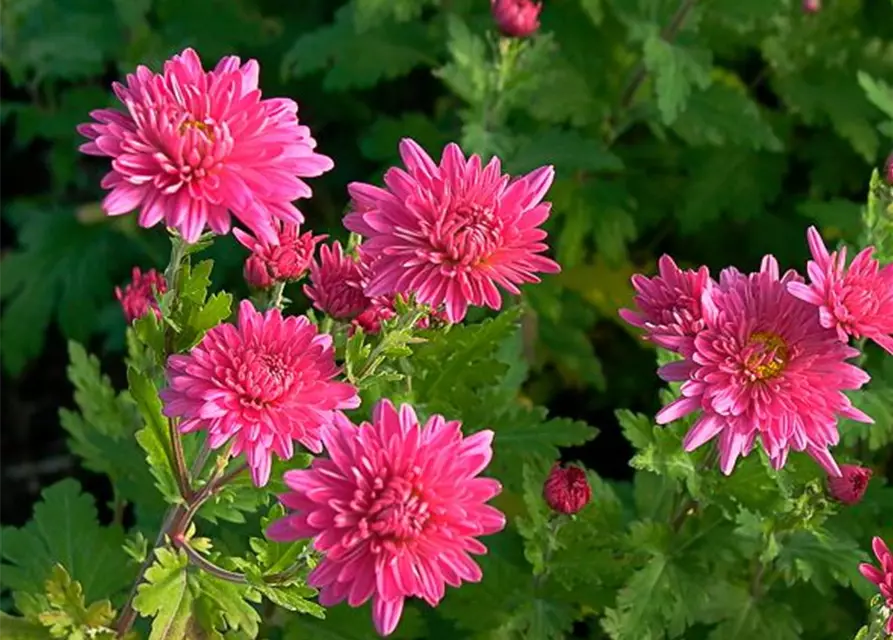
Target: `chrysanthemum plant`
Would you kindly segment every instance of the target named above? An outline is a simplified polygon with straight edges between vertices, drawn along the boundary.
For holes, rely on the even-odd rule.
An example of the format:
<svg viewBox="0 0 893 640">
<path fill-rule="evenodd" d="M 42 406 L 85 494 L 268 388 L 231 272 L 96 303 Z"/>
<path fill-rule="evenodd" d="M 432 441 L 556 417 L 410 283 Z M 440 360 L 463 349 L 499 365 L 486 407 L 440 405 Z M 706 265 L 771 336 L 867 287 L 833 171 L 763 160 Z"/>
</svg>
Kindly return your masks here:
<svg viewBox="0 0 893 640">
<path fill-rule="evenodd" d="M 366 638 L 562 638 L 576 632 L 615 640 L 682 637 L 718 640 L 828 638 L 856 632 L 843 601 L 865 598 L 867 623 L 857 637 L 874 640 L 893 630 L 893 561 L 883 539 L 893 536 L 893 494 L 881 475 L 890 447 L 872 432 L 873 411 L 891 411 L 891 403 L 862 401 L 870 375 L 893 377 L 893 281 L 890 188 L 874 175 L 864 218 L 865 248 L 849 263 L 843 246 L 830 252 L 816 228 L 805 233 L 812 256 L 803 276 L 768 255 L 754 272 L 681 269 L 666 256 L 656 276 L 635 275 L 636 308 L 622 314 L 657 350 L 665 407 L 654 417 L 621 411 L 617 421 L 636 451 L 632 483 L 610 482 L 578 466 L 560 466 L 560 448 L 591 441 L 597 430 L 531 406 L 521 395 L 527 367 L 521 319 L 529 316 L 519 287 L 560 269 L 545 253 L 552 166 L 508 176 L 491 150 L 448 145 L 439 156 L 406 138 L 399 146 L 402 165 L 387 170 L 380 184 L 351 183 L 347 245 L 314 236 L 293 201 L 312 196 L 307 182 L 334 166 L 298 119 L 293 101 L 261 97 L 257 63 L 226 57 L 209 73 L 190 49 L 155 73 L 142 67 L 114 90 L 125 109 L 95 111 L 83 152 L 112 158 L 104 207 L 111 216 L 137 210 L 143 228 L 164 222 L 171 234 L 171 258 L 163 274 L 134 272 L 131 284 L 117 292 L 127 319 L 127 390 L 116 391 L 83 346 L 69 345 L 77 409 L 60 411 L 72 448 L 88 469 L 108 476 L 114 489 L 110 525 L 101 525 L 95 501 L 70 479 L 47 488 L 27 527 L 3 531 L 3 580 L 20 615 L 0 617 L 4 638 Z M 231 232 L 235 220 L 253 296 L 237 302 L 229 292 L 210 292 L 212 263 L 200 257 L 216 236 Z M 531 47 L 503 39 L 497 50 L 494 79 L 501 83 Z M 287 296 L 305 295 L 314 310 L 295 316 Z M 499 101 L 481 109 L 498 119 Z"/>
</svg>

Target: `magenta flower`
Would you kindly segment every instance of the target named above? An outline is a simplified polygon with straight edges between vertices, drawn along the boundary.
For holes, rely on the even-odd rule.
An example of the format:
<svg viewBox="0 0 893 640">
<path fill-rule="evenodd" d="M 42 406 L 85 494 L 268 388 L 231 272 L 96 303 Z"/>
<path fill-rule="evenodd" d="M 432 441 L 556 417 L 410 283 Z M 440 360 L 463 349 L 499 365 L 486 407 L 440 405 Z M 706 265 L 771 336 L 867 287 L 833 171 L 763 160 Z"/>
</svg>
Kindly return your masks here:
<svg viewBox="0 0 893 640">
<path fill-rule="evenodd" d="M 893 355 L 893 273 L 893 264 L 880 268 L 878 260 L 872 259 L 873 247 L 868 247 L 859 252 L 847 269 L 846 264 L 846 247 L 839 252 L 829 253 L 816 227 L 810 227 L 807 233 L 808 242 L 813 260 L 808 262 L 807 269 L 811 284 L 793 282 L 788 285 L 789 291 L 798 298 L 819 307 L 819 318 L 823 327 L 836 329 L 840 341 L 847 342 L 849 337 L 870 339 Z"/>
<path fill-rule="evenodd" d="M 90 113 L 96 122 L 80 125 L 77 130 L 92 141 L 79 148 L 86 154 L 112 157 L 111 170 L 102 180 L 102 187 L 111 190 L 102 203 L 108 215 L 121 215 L 140 208 L 139 225 L 148 228 L 165 219 L 167 226 L 176 228 L 188 242 L 195 242 L 207 225 L 218 235 L 230 231 L 230 211 L 260 236 L 274 242 L 273 219 L 302 223 L 304 217 L 290 202 L 311 196 L 311 188 L 299 178 L 319 176 L 333 167 L 332 159 L 314 152 L 316 144 L 307 127 L 298 125 L 296 102 L 289 99 L 262 99 L 258 88 L 259 64 L 252 59 L 242 66 L 237 56 L 223 57 L 213 71 L 205 72 L 196 51 L 189 48 L 165 63 L 163 74 L 155 74 L 142 65 L 121 84 L 112 85 L 126 112 L 103 108 Z"/>
<path fill-rule="evenodd" d="M 863 497 L 873 473 L 870 468 L 845 464 L 840 466 L 841 476 L 828 478 L 828 492 L 835 500 L 848 505 L 858 504 Z"/>
<path fill-rule="evenodd" d="M 121 305 L 125 316 L 126 322 L 130 324 L 147 313 L 151 309 L 158 318 L 162 316 L 157 302 L 156 295 L 160 296 L 167 291 L 167 284 L 164 277 L 153 269 L 148 270 L 144 275 L 138 267 L 132 267 L 132 280 L 123 290 L 119 287 L 115 287 L 115 294 Z"/>
<path fill-rule="evenodd" d="M 707 266 L 702 266 L 697 272 L 690 270 L 680 270 L 670 256 L 663 254 L 658 263 L 660 275 L 650 278 L 637 273 L 630 279 L 637 293 L 634 299 L 639 312 L 621 308 L 619 314 L 627 323 L 646 330 L 646 339 L 663 348 L 685 354 L 692 351 L 695 335 L 705 326 L 701 306 L 701 299 L 704 292 L 712 283 Z"/>
<path fill-rule="evenodd" d="M 534 34 L 540 28 L 539 15 L 542 9 L 542 3 L 529 0 L 491 0 L 491 13 L 500 31 L 507 37 L 524 38 Z"/>
<path fill-rule="evenodd" d="M 365 273 L 359 261 L 343 251 L 340 243 L 336 241 L 330 246 L 323 245 L 320 250 L 319 259 L 310 264 L 310 283 L 304 286 L 303 290 L 315 308 L 336 319 L 350 319 L 365 310 L 369 304 L 369 299 L 364 293 Z"/>
<path fill-rule="evenodd" d="M 776 258 L 766 255 L 759 273 L 745 275 L 732 268 L 722 271 L 719 284 L 705 290 L 701 302 L 705 326 L 694 339 L 693 350 L 684 360 L 663 365 L 658 374 L 667 381 L 682 381 L 682 396 L 662 409 L 657 416 L 658 424 L 665 424 L 699 410 L 701 415 L 684 438 L 684 450 L 691 451 L 719 435 L 720 465 L 724 474 L 730 474 L 739 456 L 748 454 L 758 436 L 776 469 L 784 466 L 789 450 L 807 451 L 831 476 L 842 475 L 828 448 L 838 443 L 837 416 L 870 423 L 872 419 L 854 407 L 842 391 L 860 388 L 870 378 L 864 371 L 846 361 L 860 352 L 838 341 L 835 331 L 821 327 L 813 307 L 789 294 L 785 285 L 800 277 L 791 270 L 780 278 Z"/>
<path fill-rule="evenodd" d="M 552 468 L 543 486 L 543 498 L 552 510 L 562 514 L 571 515 L 580 511 L 591 501 L 592 493 L 585 470 L 575 465 L 570 465 L 564 469 L 557 462 Z"/>
<path fill-rule="evenodd" d="M 469 305 L 485 305 L 498 310 L 503 302 L 496 284 L 513 294 L 520 294 L 517 284 L 539 281 L 536 272 L 555 273 L 561 269 L 557 263 L 539 254 L 548 248 L 544 241 L 547 233 L 538 227 L 549 217 L 550 205 L 541 201 L 554 177 L 553 167 L 543 167 L 515 180 L 501 173 L 499 160 L 495 158 L 482 169 L 480 156 L 474 155 L 467 161 L 457 145 L 449 144 L 444 150 L 439 167 L 412 139 L 402 139 L 399 149 L 406 169 L 392 168 L 385 173 L 385 189 L 355 182 L 349 185 L 355 211 L 345 216 L 345 227 L 370 239 L 362 246 L 375 258 L 366 292 L 369 297 L 396 293 L 415 294 L 418 302 L 438 308 L 442 303 L 451 322 L 462 321 Z"/>
<path fill-rule="evenodd" d="M 887 608 L 893 609 L 893 555 L 880 537 L 873 537 L 872 547 L 879 564 L 880 570 L 871 564 L 865 563 L 860 564 L 859 570 L 864 577 L 879 587 L 880 592 L 884 599 Z M 889 615 L 886 625 L 887 633 L 893 634 L 893 615 Z"/>
<path fill-rule="evenodd" d="M 293 282 L 301 279 L 307 271 L 313 259 L 313 255 L 317 244 L 328 236 L 314 236 L 310 231 L 300 235 L 300 226 L 293 223 L 283 223 L 277 220 L 273 224 L 275 232 L 275 241 L 269 241 L 263 238 L 256 238 L 239 229 L 234 229 L 233 233 L 239 243 L 251 251 L 252 255 L 246 260 L 244 275 L 249 284 L 257 288 L 267 288 L 275 282 Z"/>
<path fill-rule="evenodd" d="M 273 453 L 283 460 L 293 456 L 293 440 L 318 454 L 322 449 L 322 436 L 336 410 L 357 408 L 361 402 L 353 386 L 332 380 L 337 374 L 331 335 L 319 333 L 306 317 L 283 317 L 277 308 L 261 314 L 246 300 L 239 307 L 238 326 L 223 324 L 211 329 L 188 355 L 173 355 L 168 359 L 167 374 L 169 386 L 161 391 L 165 416 L 182 418 L 178 428 L 183 432 L 207 429 L 211 448 L 216 449 L 232 439 L 232 456 L 245 452 L 255 485 L 264 486 L 269 478 Z"/>
<path fill-rule="evenodd" d="M 366 309 L 356 316 L 352 322 L 352 327 L 360 327 L 366 335 L 373 335 L 380 332 L 382 322 L 392 319 L 397 316 L 392 301 L 385 297 L 381 297 L 370 302 Z"/>
<path fill-rule="evenodd" d="M 434 414 L 422 427 L 410 405 L 402 405 L 398 412 L 388 400 L 381 400 L 373 410 L 373 422 L 356 426 L 339 413 L 332 428 L 322 433 L 329 459 L 316 458 L 309 469 L 286 472 L 284 480 L 293 492 L 280 497 L 285 506 L 296 511 L 270 525 L 266 533 L 271 539 L 285 542 L 314 536 L 314 547 L 326 556 L 308 577 L 308 584 L 320 588 L 319 603 L 327 607 L 346 600 L 351 607 L 360 606 L 371 598 L 374 625 L 381 635 L 390 635 L 398 625 L 406 597 L 421 597 L 433 607 L 441 601 L 447 585 L 458 587 L 463 581 L 476 582 L 482 578 L 481 569 L 468 554 L 484 554 L 487 548 L 475 538 L 502 530 L 506 519 L 501 512 L 485 503 L 502 490 L 498 480 L 477 476 L 491 461 L 493 432 L 486 430 L 464 438 L 459 423 Z"/>
</svg>

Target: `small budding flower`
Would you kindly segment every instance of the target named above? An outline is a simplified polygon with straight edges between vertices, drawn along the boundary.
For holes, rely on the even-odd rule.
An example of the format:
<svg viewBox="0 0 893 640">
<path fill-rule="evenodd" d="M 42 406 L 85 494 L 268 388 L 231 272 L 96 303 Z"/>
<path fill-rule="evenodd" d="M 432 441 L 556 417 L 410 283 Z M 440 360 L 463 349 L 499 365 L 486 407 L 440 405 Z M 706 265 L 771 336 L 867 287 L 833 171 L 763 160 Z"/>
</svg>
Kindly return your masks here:
<svg viewBox="0 0 893 640">
<path fill-rule="evenodd" d="M 247 284 L 254 289 L 266 289 L 272 286 L 275 281 L 271 276 L 264 260 L 258 254 L 252 254 L 245 262 L 243 270 L 243 276 Z"/>
<path fill-rule="evenodd" d="M 841 477 L 828 477 L 828 491 L 833 498 L 842 503 L 850 505 L 859 503 L 863 497 L 873 473 L 871 469 L 854 465 L 840 465 Z"/>
<path fill-rule="evenodd" d="M 262 289 L 267 288 L 278 282 L 293 282 L 301 279 L 310 267 L 316 245 L 327 236 L 315 236 L 310 232 L 301 234 L 298 224 L 274 222 L 275 241 L 270 241 L 261 237 L 256 238 L 238 229 L 233 232 L 237 240 L 253 253 L 246 261 L 243 274 L 250 287 Z"/>
<path fill-rule="evenodd" d="M 885 166 L 884 176 L 888 185 L 893 186 L 893 154 L 892 152 L 886 161 Z"/>
<path fill-rule="evenodd" d="M 822 9 L 821 0 L 804 0 L 802 5 L 803 7 L 803 11 L 807 13 L 817 13 Z"/>
<path fill-rule="evenodd" d="M 865 563 L 859 564 L 859 571 L 866 579 L 878 586 L 887 608 L 893 609 L 893 555 L 880 537 L 873 537 L 872 548 L 880 566 L 880 570 L 872 564 Z M 889 616 L 886 625 L 886 632 L 893 635 L 893 615 Z"/>
<path fill-rule="evenodd" d="M 137 266 L 132 269 L 132 281 L 123 290 L 117 286 L 114 293 L 121 304 L 127 324 L 131 324 L 151 310 L 160 318 L 161 313 L 156 300 L 156 294 L 161 295 L 167 291 L 167 285 L 163 276 L 152 269 L 143 274 Z"/>
<path fill-rule="evenodd" d="M 491 0 L 491 11 L 494 19 L 500 31 L 507 37 L 520 38 L 525 38 L 534 34 L 539 28 L 539 15 L 542 9 L 542 3 L 529 0 Z"/>
<path fill-rule="evenodd" d="M 551 470 L 543 488 L 543 495 L 546 502 L 553 511 L 568 515 L 576 514 L 586 506 L 591 500 L 591 489 L 586 476 L 585 470 L 573 465 L 563 469 L 557 462 Z"/>
<path fill-rule="evenodd" d="M 371 301 L 363 292 L 365 279 L 362 264 L 343 250 L 341 244 L 336 241 L 330 246 L 326 245 L 321 248 L 319 259 L 310 265 L 310 283 L 304 286 L 304 293 L 312 302 L 314 307 L 333 318 L 341 320 L 353 318 L 364 311 Z"/>
</svg>

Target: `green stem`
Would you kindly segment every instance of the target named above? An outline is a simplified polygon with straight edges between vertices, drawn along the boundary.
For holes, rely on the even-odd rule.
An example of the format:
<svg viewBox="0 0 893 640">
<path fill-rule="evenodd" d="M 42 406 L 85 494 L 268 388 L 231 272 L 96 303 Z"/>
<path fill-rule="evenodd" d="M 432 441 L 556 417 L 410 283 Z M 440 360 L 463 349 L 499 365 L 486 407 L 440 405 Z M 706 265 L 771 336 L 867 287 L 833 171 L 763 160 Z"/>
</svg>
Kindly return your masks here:
<svg viewBox="0 0 893 640">
<path fill-rule="evenodd" d="M 269 301 L 267 307 L 269 309 L 276 309 L 283 310 L 283 302 L 285 282 L 276 282 L 269 293 Z"/>
<path fill-rule="evenodd" d="M 191 498 L 192 490 L 190 486 L 189 473 L 186 467 L 185 456 L 181 435 L 178 430 L 175 419 L 168 419 L 168 424 L 172 446 L 174 471 L 180 493 L 183 498 L 188 501 Z"/>
</svg>

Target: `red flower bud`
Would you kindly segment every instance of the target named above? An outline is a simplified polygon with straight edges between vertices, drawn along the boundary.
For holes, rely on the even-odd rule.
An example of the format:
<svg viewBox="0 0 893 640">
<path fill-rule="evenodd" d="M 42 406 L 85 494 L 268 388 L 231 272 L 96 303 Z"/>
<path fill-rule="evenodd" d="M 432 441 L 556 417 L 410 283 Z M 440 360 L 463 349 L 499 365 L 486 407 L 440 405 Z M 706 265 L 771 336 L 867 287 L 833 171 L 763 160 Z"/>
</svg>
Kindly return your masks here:
<svg viewBox="0 0 893 640">
<path fill-rule="evenodd" d="M 270 274 L 265 260 L 257 254 L 253 254 L 245 260 L 243 272 L 243 276 L 249 287 L 256 289 L 265 289 L 270 287 L 274 284 L 274 280 Z"/>
<path fill-rule="evenodd" d="M 506 37 L 525 38 L 535 33 L 540 25 L 538 18 L 542 7 L 542 2 L 536 3 L 531 0 L 491 0 L 491 11 L 498 28 Z"/>
<path fill-rule="evenodd" d="M 821 0 L 803 0 L 802 7 L 804 12 L 809 13 L 818 13 L 821 9 Z"/>
<path fill-rule="evenodd" d="M 557 512 L 570 515 L 579 512 L 591 499 L 591 490 L 584 470 L 577 466 L 572 465 L 563 469 L 557 462 L 552 468 L 543 488 L 543 496 L 550 508 Z"/>
<path fill-rule="evenodd" d="M 156 300 L 156 294 L 160 296 L 167 291 L 167 284 L 164 276 L 152 269 L 143 274 L 137 266 L 132 268 L 132 280 L 123 290 L 119 287 L 115 287 L 115 294 L 121 304 L 127 324 L 131 324 L 150 310 L 158 317 L 162 316 Z"/>
<path fill-rule="evenodd" d="M 893 186 L 893 153 L 891 153 L 886 162 L 885 166 L 884 177 L 888 185 Z"/>
<path fill-rule="evenodd" d="M 833 498 L 845 504 L 852 505 L 860 502 L 865 492 L 870 479 L 873 474 L 871 469 L 854 465 L 839 465 L 842 475 L 838 477 L 828 477 L 828 491 Z"/>
</svg>

